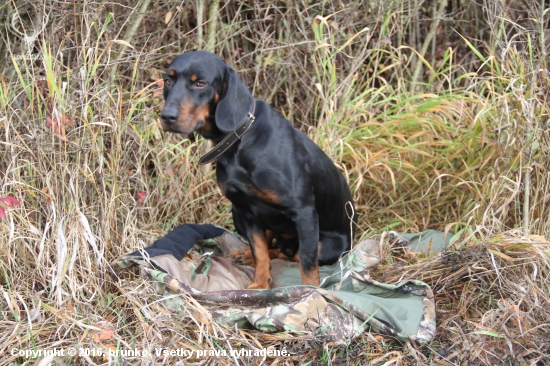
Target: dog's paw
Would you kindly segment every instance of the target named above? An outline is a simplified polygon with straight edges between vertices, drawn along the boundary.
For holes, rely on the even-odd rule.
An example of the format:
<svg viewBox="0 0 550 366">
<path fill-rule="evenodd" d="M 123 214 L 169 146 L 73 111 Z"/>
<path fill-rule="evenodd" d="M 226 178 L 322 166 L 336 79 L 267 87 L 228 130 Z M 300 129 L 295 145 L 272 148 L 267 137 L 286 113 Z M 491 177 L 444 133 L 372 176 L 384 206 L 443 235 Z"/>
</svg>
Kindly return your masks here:
<svg viewBox="0 0 550 366">
<path fill-rule="evenodd" d="M 255 261 L 250 247 L 245 247 L 240 249 L 239 249 L 232 252 L 227 255 L 227 258 L 233 259 L 233 263 L 238 264 L 253 266 L 254 266 Z"/>
<path fill-rule="evenodd" d="M 254 278 L 253 282 L 246 288 L 250 290 L 257 289 L 270 289 L 271 287 L 272 282 L 273 282 L 271 277 L 269 276 L 270 277 L 258 279 L 260 278 Z"/>
</svg>

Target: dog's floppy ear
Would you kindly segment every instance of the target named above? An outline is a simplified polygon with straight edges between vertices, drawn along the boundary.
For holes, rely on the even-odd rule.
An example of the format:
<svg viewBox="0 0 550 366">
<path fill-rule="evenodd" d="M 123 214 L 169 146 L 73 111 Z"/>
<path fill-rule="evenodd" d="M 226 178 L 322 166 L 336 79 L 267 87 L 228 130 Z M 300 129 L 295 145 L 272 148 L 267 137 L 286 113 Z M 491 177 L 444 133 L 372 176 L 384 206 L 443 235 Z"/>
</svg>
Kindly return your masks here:
<svg viewBox="0 0 550 366">
<path fill-rule="evenodd" d="M 227 133 L 235 130 L 238 124 L 242 122 L 249 111 L 252 103 L 252 97 L 251 93 L 232 68 L 225 64 L 225 71 L 223 81 L 223 88 L 222 95 L 216 107 L 215 117 L 216 125 L 222 132 Z"/>
</svg>

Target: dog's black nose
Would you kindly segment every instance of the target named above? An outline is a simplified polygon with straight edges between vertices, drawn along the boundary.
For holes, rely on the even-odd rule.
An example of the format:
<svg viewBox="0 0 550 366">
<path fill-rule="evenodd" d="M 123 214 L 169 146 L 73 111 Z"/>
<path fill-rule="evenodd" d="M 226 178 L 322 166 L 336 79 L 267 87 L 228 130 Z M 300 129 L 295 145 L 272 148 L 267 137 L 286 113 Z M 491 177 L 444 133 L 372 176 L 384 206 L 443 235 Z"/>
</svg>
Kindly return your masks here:
<svg viewBox="0 0 550 366">
<path fill-rule="evenodd" d="M 175 123 L 177 121 L 179 114 L 177 109 L 173 108 L 163 108 L 162 112 L 161 113 L 161 118 L 166 125 L 170 125 Z"/>
</svg>

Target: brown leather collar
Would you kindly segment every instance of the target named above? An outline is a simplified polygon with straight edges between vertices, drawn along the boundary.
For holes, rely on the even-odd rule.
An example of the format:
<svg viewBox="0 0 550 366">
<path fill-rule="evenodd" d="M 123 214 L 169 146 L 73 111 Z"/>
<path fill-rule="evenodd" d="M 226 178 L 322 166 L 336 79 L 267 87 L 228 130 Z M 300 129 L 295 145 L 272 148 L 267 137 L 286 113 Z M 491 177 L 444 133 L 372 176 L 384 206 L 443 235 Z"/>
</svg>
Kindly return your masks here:
<svg viewBox="0 0 550 366">
<path fill-rule="evenodd" d="M 199 164 L 206 164 L 211 162 L 215 160 L 232 146 L 236 141 L 241 139 L 244 134 L 248 131 L 252 124 L 255 120 L 254 111 L 255 113 L 255 99 L 253 99 L 252 107 L 252 111 L 248 113 L 245 117 L 243 121 L 234 131 L 230 133 L 210 151 L 204 155 L 199 159 Z"/>
</svg>

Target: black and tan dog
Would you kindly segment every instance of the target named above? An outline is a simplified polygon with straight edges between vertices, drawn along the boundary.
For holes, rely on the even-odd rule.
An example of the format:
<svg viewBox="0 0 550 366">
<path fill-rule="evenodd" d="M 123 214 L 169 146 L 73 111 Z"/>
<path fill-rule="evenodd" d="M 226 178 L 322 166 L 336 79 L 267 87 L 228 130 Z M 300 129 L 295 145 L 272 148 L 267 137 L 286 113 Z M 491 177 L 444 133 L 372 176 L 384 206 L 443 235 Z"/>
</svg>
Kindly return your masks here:
<svg viewBox="0 0 550 366">
<path fill-rule="evenodd" d="M 286 258 L 299 262 L 304 285 L 320 285 L 319 265 L 335 263 L 344 251 L 349 250 L 354 233 L 354 225 L 349 217 L 355 216 L 350 190 L 343 176 L 323 151 L 304 134 L 296 129 L 269 105 L 261 100 L 255 100 L 236 72 L 217 56 L 208 52 L 196 51 L 182 54 L 172 62 L 165 75 L 164 86 L 165 105 L 161 114 L 163 130 L 171 132 L 189 134 L 195 131 L 218 144 L 213 150 L 201 158 L 201 163 L 217 160 L 216 167 L 217 182 L 222 192 L 232 203 L 232 212 L 236 230 L 249 240 L 250 248 L 229 255 L 255 265 L 255 275 L 249 289 L 268 289 L 272 281 L 269 271 L 271 258 Z"/>
</svg>

